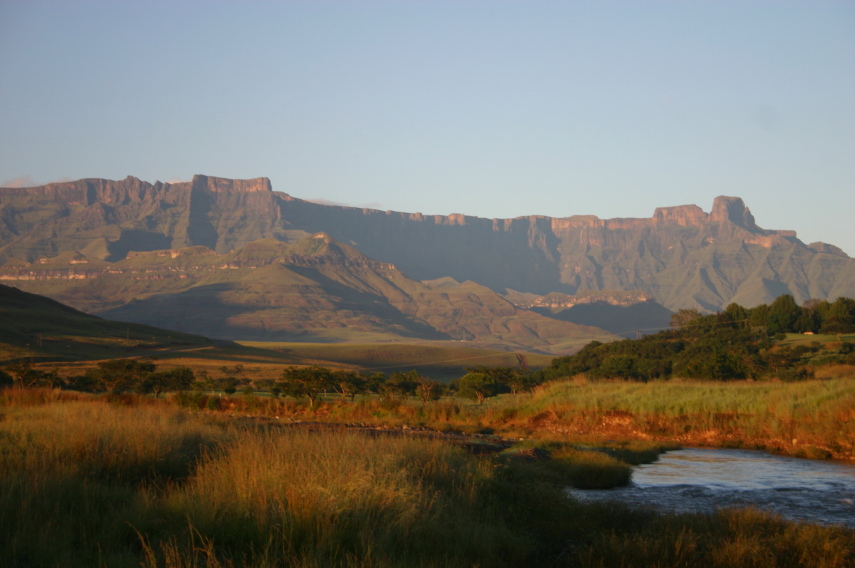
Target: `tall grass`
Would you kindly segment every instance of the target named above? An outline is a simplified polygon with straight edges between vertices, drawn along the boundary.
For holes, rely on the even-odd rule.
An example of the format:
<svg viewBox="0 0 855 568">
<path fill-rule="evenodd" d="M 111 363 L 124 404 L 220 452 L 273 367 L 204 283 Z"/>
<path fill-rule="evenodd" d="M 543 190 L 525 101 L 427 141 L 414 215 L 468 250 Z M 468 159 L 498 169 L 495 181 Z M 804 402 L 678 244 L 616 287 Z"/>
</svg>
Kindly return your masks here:
<svg viewBox="0 0 855 568">
<path fill-rule="evenodd" d="M 16 559 L 1 566 L 98 565 L 98 557 L 109 565 L 121 565 L 121 558 L 133 553 L 136 539 L 131 526 L 140 516 L 147 494 L 143 487 L 162 485 L 189 475 L 194 460 L 206 447 L 229 437 L 229 429 L 204 420 L 189 420 L 185 412 L 167 405 L 129 407 L 84 397 L 64 403 L 51 402 L 46 396 L 27 396 L 6 390 L 0 408 L 3 418 L 0 424 L 0 545 L 4 559 Z M 99 554 L 100 543 L 124 543 L 109 552 L 110 562 Z"/>
<path fill-rule="evenodd" d="M 771 382 L 708 383 L 675 381 L 643 383 L 608 381 L 593 382 L 569 381 L 545 385 L 516 404 L 513 423 L 537 426 L 568 436 L 651 438 L 688 444 L 763 448 L 799 455 L 855 458 L 855 382 L 849 379 L 831 379 L 791 383 Z"/>
<path fill-rule="evenodd" d="M 754 512 L 725 512 L 714 515 L 668 516 L 611 505 L 578 503 L 566 496 L 564 486 L 595 471 L 578 469 L 581 451 L 563 448 L 549 461 L 479 458 L 438 440 L 340 431 L 312 431 L 248 421 L 221 420 L 222 414 L 188 413 L 164 403 L 135 404 L 140 398 L 116 401 L 80 396 L 68 401 L 43 393 L 0 396 L 0 566 L 15 568 L 35 566 L 178 567 L 279 566 L 289 567 L 638 566 L 801 566 L 846 567 L 855 562 L 855 530 L 788 523 Z M 601 466 L 619 475 L 620 462 L 597 453 Z"/>
<path fill-rule="evenodd" d="M 492 432 L 511 437 L 529 437 L 591 443 L 607 440 L 654 440 L 667 446 L 676 444 L 763 449 L 804 457 L 855 459 L 855 381 L 848 377 L 796 382 L 691 382 L 675 380 L 644 383 L 617 381 L 589 381 L 580 379 L 546 384 L 525 395 L 503 395 L 488 400 L 482 405 L 458 398 L 448 398 L 424 405 L 414 400 L 385 400 L 378 397 L 360 397 L 353 403 L 337 399 L 328 399 L 313 407 L 295 400 L 258 397 L 209 398 L 198 392 L 190 403 L 190 407 L 301 420 L 383 425 L 425 426 L 441 430 L 457 430 L 463 432 Z"/>
<path fill-rule="evenodd" d="M 429 566 L 513 565 L 524 557 L 525 538 L 515 535 L 504 523 L 486 492 L 494 465 L 468 457 L 462 450 L 437 441 L 328 431 L 312 432 L 289 428 L 228 425 L 166 405 L 125 406 L 98 400 L 3 407 L 4 420 L 0 423 L 0 479 L 0 566 L 139 566 L 142 558 L 149 566 L 222 565 L 332 566 L 336 565 Z"/>
<path fill-rule="evenodd" d="M 487 565 L 503 565 L 507 558 L 522 559 L 522 540 L 486 513 L 481 494 L 491 474 L 489 463 L 470 459 L 460 450 L 436 441 L 387 437 L 375 438 L 353 433 L 286 430 L 250 434 L 207 456 L 187 484 L 165 496 L 164 506 L 170 526 L 168 534 L 180 533 L 186 525 L 215 542 L 222 557 L 237 560 L 251 551 L 249 560 L 273 565 L 334 566 L 343 558 L 371 560 L 372 565 L 420 565 L 412 559 L 431 557 L 431 565 L 467 566 L 479 561 Z M 185 536 L 186 552 L 190 552 L 189 533 Z"/>
</svg>

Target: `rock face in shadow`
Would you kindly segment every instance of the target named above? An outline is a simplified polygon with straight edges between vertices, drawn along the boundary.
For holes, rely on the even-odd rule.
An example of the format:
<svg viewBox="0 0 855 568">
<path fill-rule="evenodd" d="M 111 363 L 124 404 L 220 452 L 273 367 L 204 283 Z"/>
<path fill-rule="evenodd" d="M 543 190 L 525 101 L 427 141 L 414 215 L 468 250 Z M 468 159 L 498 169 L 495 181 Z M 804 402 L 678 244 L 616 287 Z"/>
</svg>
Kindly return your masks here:
<svg viewBox="0 0 855 568">
<path fill-rule="evenodd" d="M 834 246 L 821 243 L 806 245 L 797 239 L 794 231 L 763 230 L 739 197 L 717 197 L 709 214 L 696 205 L 657 208 L 651 218 L 607 219 L 581 215 L 564 218 L 537 216 L 493 220 L 461 215 L 428 215 L 316 204 L 273 191 L 268 179 L 232 180 L 199 175 L 190 182 L 152 184 L 130 177 L 120 181 L 93 179 L 28 188 L 0 188 L 0 262 L 36 261 L 72 251 L 113 263 L 133 252 L 203 246 L 224 255 L 265 237 L 292 244 L 301 237 L 321 231 L 379 261 L 394 264 L 411 279 L 426 280 L 450 277 L 460 282 L 473 281 L 501 293 L 514 291 L 544 296 L 552 292 L 572 295 L 594 290 L 640 291 L 672 311 L 682 308 L 721 309 L 733 301 L 748 306 L 769 302 L 782 293 L 792 294 L 799 303 L 811 298 L 835 300 L 839 296 L 855 296 L 855 262 Z"/>
</svg>

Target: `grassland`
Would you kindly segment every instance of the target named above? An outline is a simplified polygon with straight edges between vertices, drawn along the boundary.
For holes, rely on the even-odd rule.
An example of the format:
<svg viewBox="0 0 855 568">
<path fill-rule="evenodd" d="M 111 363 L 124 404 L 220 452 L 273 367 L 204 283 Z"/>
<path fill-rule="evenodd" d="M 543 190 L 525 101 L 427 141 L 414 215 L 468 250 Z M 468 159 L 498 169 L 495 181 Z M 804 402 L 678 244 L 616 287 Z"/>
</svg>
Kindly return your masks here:
<svg viewBox="0 0 855 568">
<path fill-rule="evenodd" d="M 425 405 L 413 399 L 385 399 L 375 396 L 358 396 L 353 404 L 341 401 L 339 396 L 326 396 L 313 408 L 306 401 L 262 396 L 211 397 L 202 393 L 181 400 L 193 408 L 215 408 L 238 415 L 266 416 L 299 421 L 418 427 L 466 432 L 490 432 L 506 436 L 601 445 L 605 440 L 654 441 L 669 445 L 681 445 L 759 449 L 801 457 L 855 460 L 855 366 L 837 365 L 824 368 L 821 379 L 796 382 L 766 381 L 705 382 L 672 380 L 641 383 L 622 381 L 587 381 L 584 377 L 542 385 L 530 393 L 493 397 L 480 404 L 467 399 L 447 397 Z"/>
<path fill-rule="evenodd" d="M 837 378 L 789 383 L 744 381 L 729 383 L 671 381 L 648 383 L 631 383 L 620 381 L 587 382 L 583 380 L 550 384 L 517 403 L 507 424 L 533 424 L 555 435 L 567 437 L 652 439 L 689 445 L 762 449 L 804 457 L 855 459 L 855 367 L 840 365 Z"/>
<path fill-rule="evenodd" d="M 855 530 L 790 523 L 752 511 L 725 511 L 710 515 L 667 516 L 610 505 L 577 503 L 562 491 L 592 459 L 606 460 L 607 468 L 588 467 L 595 480 L 620 463 L 599 453 L 564 449 L 549 461 L 528 461 L 501 456 L 477 457 L 440 440 L 334 431 L 311 431 L 227 418 L 221 413 L 188 413 L 167 402 L 131 397 L 115 399 L 50 391 L 5 390 L 0 396 L 0 479 L 0 564 L 12 568 L 35 566 L 183 567 L 268 566 L 310 567 L 603 566 L 769 566 L 846 567 L 855 562 Z"/>
<path fill-rule="evenodd" d="M 440 381 L 447 382 L 466 373 L 465 367 L 485 366 L 494 367 L 515 367 L 518 363 L 516 354 L 511 352 L 473 348 L 459 342 L 438 341 L 417 343 L 394 342 L 386 343 L 293 343 L 271 342 L 238 342 L 242 345 L 282 353 L 293 359 L 301 361 L 305 364 L 338 365 L 368 371 L 379 371 L 389 374 L 398 371 L 418 370 L 421 375 Z M 527 363 L 534 367 L 546 366 L 552 359 L 552 355 L 526 354 Z"/>
<path fill-rule="evenodd" d="M 787 333 L 785 338 L 777 342 L 777 345 L 794 347 L 800 345 L 804 345 L 808 346 L 814 343 L 829 344 L 844 342 L 855 342 L 855 333 L 831 334 L 822 334 L 818 333 L 814 334 L 792 333 Z"/>
</svg>

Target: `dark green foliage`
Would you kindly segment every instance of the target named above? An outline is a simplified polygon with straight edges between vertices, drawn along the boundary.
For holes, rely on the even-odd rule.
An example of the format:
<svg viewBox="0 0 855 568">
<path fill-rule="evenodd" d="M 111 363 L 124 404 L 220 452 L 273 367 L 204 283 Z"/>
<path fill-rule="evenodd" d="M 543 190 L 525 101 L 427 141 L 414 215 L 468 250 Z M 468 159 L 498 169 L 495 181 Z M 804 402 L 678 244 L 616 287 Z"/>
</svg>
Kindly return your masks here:
<svg viewBox="0 0 855 568">
<path fill-rule="evenodd" d="M 821 345 L 789 347 L 775 347 L 770 338 L 784 339 L 787 333 L 832 329 L 847 332 L 855 330 L 855 299 L 841 298 L 832 303 L 812 301 L 800 308 L 789 294 L 775 300 L 771 306 L 761 305 L 749 310 L 733 303 L 718 314 L 703 315 L 693 310 L 681 310 L 672 317 L 672 330 L 636 340 L 625 340 L 607 344 L 593 342 L 574 355 L 555 359 L 550 366 L 539 373 L 537 379 L 542 381 L 584 373 L 591 379 L 605 378 L 644 381 L 680 377 L 720 381 L 759 378 L 770 371 L 783 380 L 801 380 L 812 376 L 812 370 L 806 367 L 820 361 L 847 362 L 851 351 L 842 347 L 835 352 L 821 349 Z"/>
<path fill-rule="evenodd" d="M 422 377 L 414 370 L 404 372 L 395 372 L 382 384 L 381 391 L 381 395 L 386 399 L 405 398 L 416 394 L 416 390 Z"/>
<path fill-rule="evenodd" d="M 480 405 L 486 398 L 494 396 L 499 393 L 502 384 L 493 376 L 487 373 L 470 372 L 454 382 L 459 396 L 477 400 Z"/>
<path fill-rule="evenodd" d="M 188 367 L 181 367 L 166 371 L 160 371 L 151 373 L 139 383 L 138 392 L 145 394 L 151 393 L 157 398 L 161 392 L 178 391 L 189 389 L 195 380 L 194 372 Z"/>
<path fill-rule="evenodd" d="M 527 367 L 524 356 L 518 356 L 520 363 L 517 367 L 490 367 L 486 366 L 468 367 L 465 369 L 471 373 L 482 373 L 488 375 L 498 383 L 498 389 L 497 393 L 510 392 L 514 394 L 530 390 L 539 383 L 534 373 Z"/>
<path fill-rule="evenodd" d="M 357 395 L 365 393 L 369 385 L 367 377 L 359 373 L 352 371 L 339 370 L 331 373 L 330 378 L 330 384 L 332 389 L 338 393 L 343 399 L 349 398 L 352 402 Z"/>
<path fill-rule="evenodd" d="M 24 359 L 7 366 L 0 376 L 0 389 L 8 379 L 10 387 L 13 385 L 19 388 L 31 388 L 35 387 L 56 388 L 64 385 L 64 381 L 60 378 L 57 370 L 46 371 L 33 368 L 31 359 Z"/>
<path fill-rule="evenodd" d="M 309 398 L 310 406 L 313 407 L 318 396 L 324 392 L 331 388 L 332 379 L 332 375 L 329 370 L 318 366 L 313 366 L 304 368 L 290 367 L 284 370 L 282 375 L 285 391 L 288 395 L 298 398 L 303 397 Z"/>
<path fill-rule="evenodd" d="M 88 374 L 96 381 L 100 383 L 103 389 L 113 394 L 139 389 L 140 385 L 151 379 L 151 375 L 156 371 L 156 365 L 150 361 L 131 359 L 115 359 L 99 362 L 95 369 L 90 370 Z"/>
<path fill-rule="evenodd" d="M 225 394 L 230 395 L 234 394 L 237 389 L 237 380 L 232 377 L 228 377 L 222 382 L 224 383 L 223 390 Z"/>
<path fill-rule="evenodd" d="M 769 312 L 767 316 L 767 333 L 772 334 L 783 333 L 795 331 L 794 326 L 802 314 L 802 309 L 795 302 L 794 298 L 790 295 L 782 295 L 775 300 L 769 307 Z"/>
<path fill-rule="evenodd" d="M 445 385 L 424 377 L 421 377 L 416 387 L 416 394 L 422 402 L 423 405 L 430 401 L 439 400 L 445 391 Z"/>
<path fill-rule="evenodd" d="M 855 330 L 855 300 L 848 298 L 838 298 L 835 302 L 827 306 L 820 306 L 819 310 L 822 317 L 821 330 L 824 333 L 846 333 Z"/>
</svg>

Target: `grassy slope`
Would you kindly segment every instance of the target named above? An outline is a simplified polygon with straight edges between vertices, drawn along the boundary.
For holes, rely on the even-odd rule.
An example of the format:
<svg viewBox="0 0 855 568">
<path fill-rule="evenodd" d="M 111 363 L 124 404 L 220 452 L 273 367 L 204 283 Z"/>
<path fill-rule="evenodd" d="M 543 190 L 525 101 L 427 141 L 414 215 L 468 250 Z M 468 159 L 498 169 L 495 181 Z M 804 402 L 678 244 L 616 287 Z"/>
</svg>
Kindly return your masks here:
<svg viewBox="0 0 855 568">
<path fill-rule="evenodd" d="M 186 349 L 211 347 L 211 341 L 203 337 L 155 328 L 149 326 L 110 321 L 83 313 L 41 296 L 27 293 L 11 287 L 0 285 L 0 361 L 24 357 L 29 357 L 39 360 L 64 360 L 68 361 L 142 355 L 160 349 Z"/>
</svg>

